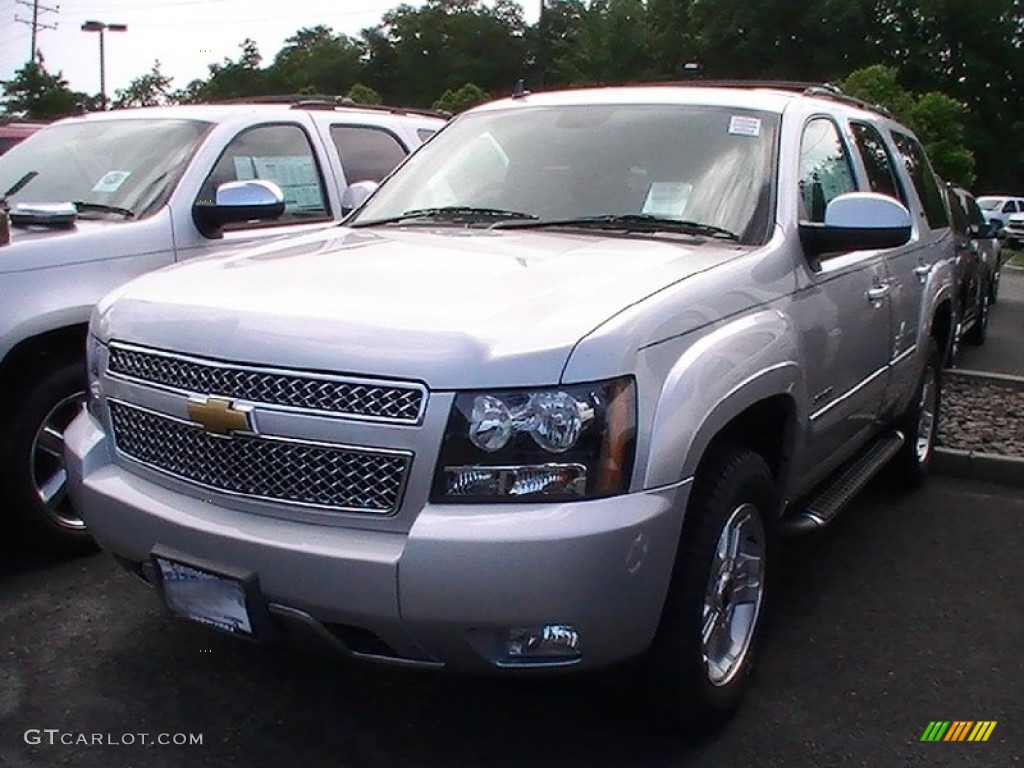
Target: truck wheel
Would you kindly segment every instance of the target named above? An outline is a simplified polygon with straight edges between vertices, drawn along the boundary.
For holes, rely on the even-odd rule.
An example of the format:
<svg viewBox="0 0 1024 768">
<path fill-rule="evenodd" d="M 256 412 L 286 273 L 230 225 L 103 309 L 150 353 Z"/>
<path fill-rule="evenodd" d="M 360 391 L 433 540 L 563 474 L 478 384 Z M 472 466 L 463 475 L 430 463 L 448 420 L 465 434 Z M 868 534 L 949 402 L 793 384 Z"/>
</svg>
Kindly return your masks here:
<svg viewBox="0 0 1024 768">
<path fill-rule="evenodd" d="M 986 286 L 986 289 L 981 291 L 978 300 L 978 316 L 975 323 L 964 337 L 964 341 L 973 346 L 979 346 L 985 343 L 989 321 L 990 301 L 990 291 Z"/>
<path fill-rule="evenodd" d="M 941 357 L 935 339 L 930 339 L 927 360 L 911 402 L 895 424 L 902 432 L 907 440 L 890 464 L 890 476 L 898 486 L 910 489 L 917 487 L 926 476 L 934 453 L 941 403 L 942 379 Z"/>
<path fill-rule="evenodd" d="M 63 432 L 80 411 L 85 399 L 86 379 L 84 367 L 80 362 L 62 362 L 37 373 L 22 390 L 16 409 L 5 418 L 8 427 L 0 448 L 0 479 L 5 511 L 15 529 L 29 545 L 52 554 L 73 555 L 95 550 L 84 523 L 71 507 L 63 453 Z"/>
<path fill-rule="evenodd" d="M 765 610 L 766 586 L 770 584 L 769 566 L 775 562 L 775 494 L 772 474 L 761 456 L 743 447 L 724 445 L 715 448 L 699 469 L 687 509 L 677 557 L 658 632 L 647 658 L 647 677 L 660 715 L 668 718 L 671 727 L 697 733 L 722 723 L 738 706 L 748 686 L 756 646 Z"/>
</svg>

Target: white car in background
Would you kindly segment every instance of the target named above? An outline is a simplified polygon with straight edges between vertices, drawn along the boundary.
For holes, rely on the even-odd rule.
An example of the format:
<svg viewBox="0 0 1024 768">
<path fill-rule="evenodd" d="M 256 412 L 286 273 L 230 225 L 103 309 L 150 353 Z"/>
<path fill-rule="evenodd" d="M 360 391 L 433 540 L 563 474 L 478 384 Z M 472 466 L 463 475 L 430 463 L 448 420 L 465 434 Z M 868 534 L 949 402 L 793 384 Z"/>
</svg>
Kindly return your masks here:
<svg viewBox="0 0 1024 768">
<path fill-rule="evenodd" d="M 1010 217 L 1019 212 L 1024 214 L 1024 197 L 1006 196 L 981 196 L 976 199 L 988 223 L 996 225 L 1001 237 Z"/>
</svg>

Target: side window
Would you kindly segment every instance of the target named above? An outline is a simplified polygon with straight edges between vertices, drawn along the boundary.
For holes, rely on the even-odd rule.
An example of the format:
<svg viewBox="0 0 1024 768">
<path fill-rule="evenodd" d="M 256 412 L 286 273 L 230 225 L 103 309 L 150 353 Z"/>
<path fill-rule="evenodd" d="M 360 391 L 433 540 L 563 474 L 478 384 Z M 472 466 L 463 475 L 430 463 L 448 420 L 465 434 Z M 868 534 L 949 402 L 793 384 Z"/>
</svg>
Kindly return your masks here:
<svg viewBox="0 0 1024 768">
<path fill-rule="evenodd" d="M 435 129 L 422 128 L 418 128 L 416 132 L 418 137 L 421 142 L 425 142 L 436 133 Z"/>
<path fill-rule="evenodd" d="M 923 149 L 917 140 L 905 134 L 894 131 L 891 135 L 922 203 L 928 224 L 931 229 L 939 229 L 949 225 L 949 216 L 938 181 L 928 162 Z"/>
<path fill-rule="evenodd" d="M 985 219 L 981 210 L 978 206 L 975 199 L 967 194 L 964 200 L 967 211 L 970 224 L 979 227 L 983 226 L 985 223 Z"/>
<path fill-rule="evenodd" d="M 802 207 L 801 220 L 824 223 L 826 206 L 838 195 L 856 190 L 849 157 L 840 137 L 837 127 L 830 119 L 817 118 L 810 121 L 805 127 L 801 145 L 800 164 L 800 192 Z"/>
<path fill-rule="evenodd" d="M 407 154 L 406 148 L 391 134 L 383 129 L 357 126 L 332 125 L 330 129 L 331 136 L 339 154 L 347 183 L 351 184 L 358 181 L 381 181 Z"/>
<path fill-rule="evenodd" d="M 1006 202 L 1003 207 L 1002 210 L 1003 213 L 1013 213 L 1017 211 L 1014 201 L 1011 200 Z"/>
<path fill-rule="evenodd" d="M 297 125 L 275 124 L 246 129 L 237 135 L 227 146 L 200 191 L 200 199 L 213 199 L 219 184 L 236 180 L 261 179 L 276 183 L 283 191 L 286 205 L 285 212 L 275 223 L 284 223 L 329 217 L 320 170 L 306 132 Z M 251 225 L 240 223 L 227 228 L 243 228 Z"/>
<path fill-rule="evenodd" d="M 954 190 L 949 190 L 948 195 L 948 200 L 953 221 L 953 225 L 957 232 L 966 232 L 969 226 L 968 215 L 963 203 L 958 194 Z"/>
<path fill-rule="evenodd" d="M 894 171 L 892 158 L 881 134 L 873 125 L 856 122 L 851 124 L 858 150 L 863 161 L 871 191 L 876 193 L 888 195 L 906 204 L 906 199 Z"/>
</svg>

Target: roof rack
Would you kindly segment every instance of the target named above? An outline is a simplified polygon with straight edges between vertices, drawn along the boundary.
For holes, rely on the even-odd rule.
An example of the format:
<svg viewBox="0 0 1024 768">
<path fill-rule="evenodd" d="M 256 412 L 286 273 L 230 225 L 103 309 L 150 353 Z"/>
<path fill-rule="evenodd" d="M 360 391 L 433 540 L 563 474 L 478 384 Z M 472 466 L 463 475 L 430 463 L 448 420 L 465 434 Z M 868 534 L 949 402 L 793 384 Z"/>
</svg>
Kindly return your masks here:
<svg viewBox="0 0 1024 768">
<path fill-rule="evenodd" d="M 655 83 L 650 85 L 687 87 L 732 88 L 759 88 L 788 91 L 807 96 L 829 99 L 875 112 L 889 118 L 895 118 L 890 110 L 881 105 L 869 102 L 844 93 L 837 85 L 831 83 L 781 80 L 692 79 Z"/>
<path fill-rule="evenodd" d="M 345 96 L 314 94 L 287 94 L 285 95 L 273 95 L 242 97 L 210 101 L 204 103 L 225 105 L 242 104 L 280 104 L 289 105 L 293 109 L 329 110 L 349 108 L 385 112 L 393 114 L 409 114 L 449 119 L 452 113 L 437 110 L 366 104 L 358 103 Z"/>
</svg>

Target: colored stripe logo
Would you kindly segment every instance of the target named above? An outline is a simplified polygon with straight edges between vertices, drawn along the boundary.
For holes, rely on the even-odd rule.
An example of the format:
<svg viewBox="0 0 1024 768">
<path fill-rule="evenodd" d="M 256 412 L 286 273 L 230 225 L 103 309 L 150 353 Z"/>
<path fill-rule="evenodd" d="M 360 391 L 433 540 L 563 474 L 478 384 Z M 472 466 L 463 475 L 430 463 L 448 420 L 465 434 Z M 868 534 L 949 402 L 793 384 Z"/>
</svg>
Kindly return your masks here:
<svg viewBox="0 0 1024 768">
<path fill-rule="evenodd" d="M 940 741 L 955 742 L 961 742 L 965 741 L 980 742 L 987 741 L 997 725 L 997 721 L 931 721 L 923 732 L 920 741 L 925 742 L 936 742 Z"/>
</svg>

